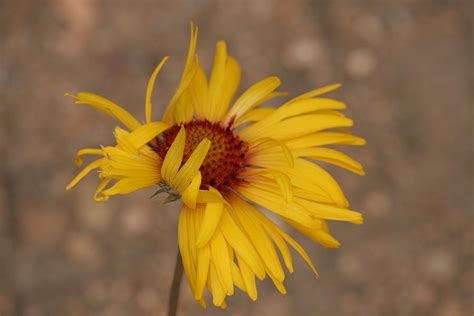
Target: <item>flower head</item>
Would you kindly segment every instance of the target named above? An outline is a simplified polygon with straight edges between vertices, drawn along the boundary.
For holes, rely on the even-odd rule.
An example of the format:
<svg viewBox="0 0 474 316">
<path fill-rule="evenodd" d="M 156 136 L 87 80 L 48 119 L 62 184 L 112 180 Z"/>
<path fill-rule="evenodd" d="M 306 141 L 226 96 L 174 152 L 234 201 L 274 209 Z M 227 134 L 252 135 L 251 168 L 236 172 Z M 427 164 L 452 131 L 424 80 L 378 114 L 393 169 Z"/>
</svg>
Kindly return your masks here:
<svg viewBox="0 0 474 316">
<path fill-rule="evenodd" d="M 281 81 L 272 76 L 255 83 L 233 101 L 240 82 L 240 66 L 234 58 L 228 55 L 225 42 L 218 42 L 212 72 L 208 80 L 201 67 L 195 51 L 197 39 L 197 28 L 191 25 L 191 40 L 185 68 L 179 85 L 167 108 L 161 121 L 152 121 L 151 97 L 155 79 L 166 61 L 166 56 L 152 74 L 146 90 L 145 123 L 139 121 L 124 109 L 108 99 L 89 93 L 70 95 L 77 103 L 89 105 L 119 120 L 128 130 L 117 127 L 115 131 L 116 145 L 93 149 L 81 149 L 76 156 L 76 165 L 81 165 L 83 155 L 98 155 L 98 159 L 87 165 L 66 188 L 72 188 L 93 169 L 99 169 L 99 176 L 102 180 L 93 197 L 98 201 L 104 201 L 111 196 L 158 185 L 160 192 L 168 192 L 171 201 L 181 197 L 183 204 L 179 218 L 178 241 L 186 275 L 195 298 L 201 305 L 205 306 L 204 292 L 207 287 L 215 306 L 226 307 L 225 297 L 233 295 L 235 287 L 239 288 L 253 300 L 257 298 L 256 278 L 263 280 L 267 275 L 284 295 L 285 266 L 289 273 L 293 273 L 291 247 L 306 261 L 317 276 L 317 271 L 304 249 L 257 206 L 273 213 L 311 239 L 325 247 L 336 248 L 341 244 L 331 235 L 327 221 L 332 220 L 362 224 L 362 214 L 348 209 L 349 204 L 336 180 L 316 162 L 321 161 L 342 167 L 358 174 L 364 174 L 361 164 L 341 152 L 322 146 L 339 144 L 352 145 L 363 145 L 366 141 L 343 130 L 354 123 L 341 112 L 345 107 L 344 103 L 319 96 L 339 88 L 339 84 L 316 89 L 285 102 L 279 108 L 263 107 L 266 101 L 287 94 L 276 91 Z"/>
</svg>

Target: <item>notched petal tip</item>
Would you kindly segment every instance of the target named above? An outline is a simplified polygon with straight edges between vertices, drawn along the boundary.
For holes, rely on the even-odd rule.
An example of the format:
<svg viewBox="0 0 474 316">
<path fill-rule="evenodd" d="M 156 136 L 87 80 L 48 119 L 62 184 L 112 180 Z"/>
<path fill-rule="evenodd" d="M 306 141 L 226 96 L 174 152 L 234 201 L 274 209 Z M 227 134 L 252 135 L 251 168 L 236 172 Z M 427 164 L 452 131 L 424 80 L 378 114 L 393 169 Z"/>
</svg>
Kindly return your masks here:
<svg viewBox="0 0 474 316">
<path fill-rule="evenodd" d="M 94 197 L 94 199 L 97 203 L 101 203 L 107 201 L 109 198 L 109 196 L 103 196 L 99 197 Z"/>
<path fill-rule="evenodd" d="M 80 167 L 83 163 L 83 159 L 79 157 L 76 157 L 75 161 L 75 165 L 78 167 Z"/>
<path fill-rule="evenodd" d="M 248 293 L 249 298 L 253 301 L 257 301 L 258 297 L 258 295 L 256 292 L 255 295 L 249 294 Z"/>
<path fill-rule="evenodd" d="M 351 223 L 359 225 L 364 223 L 364 219 L 362 214 L 360 213 L 358 213 L 358 215 L 355 219 L 351 221 Z"/>
</svg>

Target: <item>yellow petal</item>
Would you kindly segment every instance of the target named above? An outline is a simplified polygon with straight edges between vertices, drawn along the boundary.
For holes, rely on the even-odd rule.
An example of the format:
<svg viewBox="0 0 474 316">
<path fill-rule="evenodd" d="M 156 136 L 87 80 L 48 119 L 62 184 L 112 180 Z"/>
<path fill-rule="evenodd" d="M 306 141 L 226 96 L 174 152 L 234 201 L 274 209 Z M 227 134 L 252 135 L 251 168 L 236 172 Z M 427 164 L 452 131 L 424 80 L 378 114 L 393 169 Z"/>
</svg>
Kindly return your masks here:
<svg viewBox="0 0 474 316">
<path fill-rule="evenodd" d="M 272 125 L 267 128 L 256 130 L 252 130 L 249 128 L 241 131 L 238 136 L 247 141 L 252 141 L 262 137 L 271 137 L 269 138 L 284 140 L 303 136 L 326 129 L 340 127 L 348 127 L 353 125 L 352 120 L 344 117 L 338 117 L 330 115 L 316 114 L 309 114 L 300 116 L 292 117 Z"/>
<path fill-rule="evenodd" d="M 195 246 L 197 233 L 197 229 L 200 227 L 199 223 L 201 220 L 200 210 L 194 210 L 188 208 L 185 214 L 187 216 L 186 220 L 188 224 L 187 227 L 187 234 L 189 246 L 189 250 L 191 257 L 192 265 L 196 273 L 197 254 L 197 250 L 198 250 Z"/>
<path fill-rule="evenodd" d="M 256 106 L 264 99 L 276 89 L 281 83 L 280 79 L 276 77 L 269 77 L 259 82 L 258 82 L 246 90 L 236 101 L 232 107 L 227 114 L 225 122 L 227 123 L 231 121 L 234 117 L 237 119 L 248 111 Z"/>
<path fill-rule="evenodd" d="M 301 149 L 292 150 L 295 156 L 314 159 L 325 162 L 344 168 L 353 172 L 360 175 L 365 175 L 362 165 L 347 155 L 335 150 L 327 148 L 303 148 Z"/>
<path fill-rule="evenodd" d="M 96 94 L 81 92 L 75 96 L 68 93 L 64 94 L 74 99 L 77 104 L 86 104 L 92 106 L 97 109 L 117 119 L 123 123 L 127 127 L 132 130 L 140 126 L 141 124 L 136 118 L 120 106 L 109 100 Z"/>
<path fill-rule="evenodd" d="M 208 84 L 206 76 L 202 68 L 199 65 L 192 82 L 191 83 L 189 88 L 191 101 L 194 107 L 194 112 L 197 118 L 201 120 L 205 119 L 206 117 L 207 100 Z"/>
<path fill-rule="evenodd" d="M 151 118 L 152 107 L 151 98 L 156 78 L 158 74 L 168 59 L 170 57 L 166 56 L 162 60 L 155 69 L 150 77 L 147 85 L 146 96 L 145 107 L 145 111 L 146 123 L 150 123 L 152 119 Z"/>
<path fill-rule="evenodd" d="M 231 266 L 229 258 L 229 253 L 227 243 L 224 238 L 221 232 L 217 231 L 212 237 L 210 241 L 211 255 L 212 260 L 216 269 L 217 274 L 223 289 L 227 295 L 233 295 L 233 290 L 234 292 L 232 277 Z"/>
<path fill-rule="evenodd" d="M 289 93 L 280 91 L 273 91 L 264 98 L 259 101 L 258 104 L 259 105 L 260 105 L 276 97 L 282 97 L 289 96 Z"/>
<path fill-rule="evenodd" d="M 207 281 L 209 269 L 210 261 L 210 245 L 205 245 L 205 246 L 197 250 L 197 272 L 196 283 L 195 300 L 202 298 L 205 286 Z"/>
<path fill-rule="evenodd" d="M 237 188 L 237 191 L 245 197 L 255 203 L 285 218 L 291 219 L 307 227 L 314 228 L 320 227 L 320 221 L 313 218 L 310 215 L 304 208 L 292 202 L 287 202 L 278 194 L 274 192 L 265 191 L 260 188 L 254 187 L 241 186 Z"/>
<path fill-rule="evenodd" d="M 235 120 L 233 126 L 235 127 L 239 126 L 248 122 L 253 122 L 260 121 L 266 118 L 277 110 L 274 108 L 256 108 L 247 112 Z M 256 107 L 276 97 L 285 96 L 289 94 L 285 92 L 274 91 L 259 101 L 255 107 Z"/>
<path fill-rule="evenodd" d="M 309 135 L 308 135 L 290 140 L 287 141 L 286 144 L 289 148 L 294 149 L 300 148 L 320 146 L 336 144 L 356 145 L 358 146 L 363 145 L 366 143 L 364 139 L 350 134 L 345 133 L 333 132 L 321 132 Z"/>
<path fill-rule="evenodd" d="M 281 294 L 285 295 L 287 293 L 286 289 L 283 284 L 283 282 L 279 280 L 270 272 L 268 274 L 273 282 L 275 286 Z"/>
<path fill-rule="evenodd" d="M 210 78 L 208 94 L 208 103 L 206 109 L 206 119 L 213 122 L 219 119 L 217 116 L 221 93 L 223 89 L 225 81 L 225 77 L 227 57 L 227 49 L 225 41 L 219 41 L 216 45 L 216 51 L 214 59 L 214 63 Z"/>
<path fill-rule="evenodd" d="M 338 248 L 341 246 L 340 242 L 335 239 L 330 233 L 323 230 L 324 229 L 320 229 L 314 230 L 308 229 L 294 222 L 288 221 L 289 223 L 309 238 L 315 242 L 322 245 L 323 247 L 328 248 Z"/>
<path fill-rule="evenodd" d="M 127 194 L 135 191 L 153 186 L 159 183 L 161 179 L 158 177 L 151 177 L 147 178 L 143 177 L 138 177 L 136 178 L 125 178 L 118 181 L 110 188 L 102 192 L 103 195 L 108 196 L 119 194 Z"/>
<path fill-rule="evenodd" d="M 262 214 L 253 206 L 249 204 L 233 193 L 230 198 L 232 205 L 237 204 L 239 205 L 239 213 L 245 214 L 252 222 L 258 223 L 264 227 L 266 231 L 271 237 L 279 249 L 282 256 L 289 272 L 292 273 L 293 269 L 292 256 L 284 240 L 278 232 L 278 227 L 270 220 L 266 216 Z"/>
<path fill-rule="evenodd" d="M 268 116 L 276 110 L 273 108 L 256 108 L 258 109 L 254 109 L 247 112 L 234 122 L 234 126 L 236 127 L 248 122 L 252 122 L 261 120 Z"/>
<path fill-rule="evenodd" d="M 104 163 L 101 167 L 101 173 L 108 171 L 113 174 L 126 176 L 127 175 L 132 175 L 137 174 L 146 175 L 149 177 L 161 177 L 159 171 L 161 163 L 161 158 L 154 151 L 153 154 L 145 155 L 141 152 L 138 154 L 131 154 L 117 147 L 108 147 L 104 147 L 103 150 L 106 155 L 107 159 L 103 159 Z M 113 167 L 110 171 L 108 167 Z"/>
<path fill-rule="evenodd" d="M 219 305 L 220 308 L 225 310 L 227 308 L 227 304 L 225 300 L 224 300 L 220 306 Z"/>
<path fill-rule="evenodd" d="M 194 105 L 193 105 L 191 92 L 188 87 L 180 96 L 175 103 L 173 115 L 174 121 L 176 124 L 180 124 L 184 123 L 189 122 L 193 119 L 194 113 Z M 195 73 L 194 69 L 192 73 Z M 195 66 L 192 67 L 195 69 Z"/>
<path fill-rule="evenodd" d="M 182 126 L 170 147 L 163 161 L 161 169 L 162 178 L 169 184 L 172 186 L 173 180 L 177 173 L 181 164 L 185 145 L 186 133 L 185 128 Z"/>
<path fill-rule="evenodd" d="M 202 177 L 200 172 L 198 172 L 191 182 L 191 184 L 186 188 L 182 194 L 182 199 L 184 204 L 190 208 L 193 209 L 196 207 L 196 203 L 199 190 L 201 183 Z"/>
<path fill-rule="evenodd" d="M 277 110 L 272 117 L 269 117 L 269 120 L 276 120 L 276 121 L 295 116 L 309 113 L 324 110 L 331 110 L 336 109 L 340 110 L 346 108 L 346 105 L 342 102 L 336 100 L 325 98 L 315 98 L 313 99 L 308 99 L 300 100 L 292 102 L 291 101 L 279 108 Z"/>
<path fill-rule="evenodd" d="M 206 303 L 205 298 L 202 297 L 201 299 L 197 300 L 198 304 L 203 308 L 205 309 L 207 308 L 207 304 Z"/>
<path fill-rule="evenodd" d="M 273 194 L 280 194 L 281 190 L 279 186 L 275 182 L 275 181 L 265 176 L 248 176 L 247 170 L 239 175 L 242 179 L 252 183 L 252 186 L 260 190 L 267 191 Z M 307 189 L 303 189 L 293 184 L 291 189 L 293 196 L 321 203 L 330 204 L 334 204 L 334 201 L 323 191 L 324 196 L 312 191 Z M 285 201 L 286 202 L 292 202 L 290 201 Z"/>
<path fill-rule="evenodd" d="M 153 122 L 142 125 L 131 132 L 128 136 L 128 140 L 134 147 L 138 149 L 148 143 L 158 135 L 170 127 L 170 125 L 162 122 Z"/>
<path fill-rule="evenodd" d="M 265 272 L 263 263 L 254 248 L 250 242 L 247 238 L 234 222 L 228 213 L 224 210 L 221 216 L 220 228 L 226 240 L 229 244 L 233 248 L 237 255 L 242 257 L 252 270 L 259 278 L 263 279 Z"/>
<path fill-rule="evenodd" d="M 87 155 L 104 155 L 104 153 L 102 149 L 95 149 L 85 148 L 87 149 L 82 149 L 78 151 L 76 155 L 75 162 L 77 166 L 81 166 L 83 162 L 82 156 Z"/>
<path fill-rule="evenodd" d="M 103 180 L 102 181 L 97 188 L 95 192 L 93 197 L 96 202 L 102 202 L 107 200 L 108 198 L 109 197 L 102 195 L 103 196 L 99 196 L 107 185 L 111 182 L 112 179 L 111 178 L 107 178 Z"/>
<path fill-rule="evenodd" d="M 258 221 L 256 221 L 245 213 L 246 212 L 241 209 L 247 207 L 242 199 L 235 199 L 232 204 L 235 209 L 229 210 L 234 218 L 237 218 L 240 225 L 246 233 L 252 243 L 270 272 L 275 276 L 278 281 L 283 281 L 285 277 L 280 261 L 274 246 L 270 239 Z"/>
<path fill-rule="evenodd" d="M 185 68 L 183 73 L 183 77 L 185 76 L 186 72 L 188 72 L 194 60 L 195 56 L 195 52 L 197 43 L 198 35 L 198 27 L 196 26 L 191 22 L 190 25 L 190 30 L 191 34 L 190 39 L 190 43 L 187 56 Z"/>
<path fill-rule="evenodd" d="M 247 292 L 245 284 L 243 280 L 242 274 L 240 270 L 233 260 L 231 261 L 232 277 L 233 283 L 244 292 Z"/>
<path fill-rule="evenodd" d="M 293 267 L 292 256 L 290 251 L 286 243 L 279 233 L 274 232 L 276 231 L 268 230 L 268 233 L 277 246 L 284 260 L 285 264 L 285 265 L 290 273 L 293 273 L 294 269 Z M 307 229 L 310 230 L 312 229 Z"/>
<path fill-rule="evenodd" d="M 224 205 L 222 201 L 217 203 L 208 203 L 205 209 L 203 221 L 197 239 L 197 247 L 202 247 L 207 244 L 212 237 L 217 227 L 221 217 L 223 210 Z M 217 190 L 212 190 L 217 194 Z"/>
<path fill-rule="evenodd" d="M 179 192 L 183 192 L 184 190 L 195 176 L 199 170 L 206 156 L 211 145 L 211 141 L 206 138 L 204 138 L 192 153 L 188 159 L 185 163 L 180 169 L 174 178 L 172 182 L 173 187 L 177 189 Z"/>
<path fill-rule="evenodd" d="M 257 211 L 252 213 L 259 218 L 266 229 L 272 236 L 280 235 L 284 240 L 294 248 L 307 263 L 314 272 L 316 276 L 320 276 L 319 275 L 314 265 L 305 250 L 291 237 L 264 215 Z"/>
<path fill-rule="evenodd" d="M 296 116 L 313 113 L 314 114 L 323 114 L 325 113 L 333 115 L 335 114 L 331 112 L 327 112 L 328 110 L 337 109 L 343 109 L 347 106 L 342 102 L 331 99 L 323 98 L 317 98 L 313 99 L 305 99 L 294 101 L 290 101 L 281 106 L 272 113 L 254 125 L 249 127 L 247 133 L 255 133 L 259 131 L 263 131 L 273 128 L 271 127 L 285 119 Z"/>
<path fill-rule="evenodd" d="M 320 110 L 316 112 L 319 114 L 324 114 L 336 116 L 341 117 L 346 117 L 344 113 L 341 112 L 336 110 Z"/>
<path fill-rule="evenodd" d="M 185 274 L 187 278 L 193 293 L 195 293 L 195 285 L 196 273 L 195 266 L 193 262 L 190 248 L 195 246 L 190 244 L 189 227 L 187 227 L 194 224 L 188 222 L 188 216 L 187 212 L 191 212 L 194 211 L 187 208 L 188 207 L 183 207 L 180 213 L 178 227 L 178 242 L 179 248 L 181 255 Z"/>
<path fill-rule="evenodd" d="M 201 190 L 198 193 L 197 199 L 197 203 L 222 203 L 227 204 L 225 200 L 224 201 L 221 195 L 221 194 L 215 191 Z"/>
<path fill-rule="evenodd" d="M 240 269 L 242 276 L 246 289 L 248 296 L 254 301 L 258 300 L 257 299 L 257 291 L 255 278 L 255 274 L 243 258 L 237 254 L 237 257 Z"/>
<path fill-rule="evenodd" d="M 341 87 L 343 85 L 338 83 L 336 84 L 334 84 L 318 88 L 310 91 L 299 96 L 292 100 L 293 101 L 310 98 L 323 94 L 333 91 Z"/>
<path fill-rule="evenodd" d="M 337 182 L 329 173 L 319 166 L 313 163 L 300 158 L 295 159 L 295 164 L 293 168 L 288 167 L 284 161 L 260 161 L 259 164 L 264 167 L 278 170 L 288 175 L 291 179 L 294 186 L 316 193 L 322 196 L 326 195 L 334 201 L 339 206 L 344 208 L 348 206 L 348 202 L 342 190 Z"/>
<path fill-rule="evenodd" d="M 312 201 L 314 201 L 327 204 L 334 204 L 333 200 L 326 194 L 323 193 L 323 195 L 318 194 L 313 191 L 307 190 L 306 189 L 294 186 L 293 188 L 293 192 L 294 196 L 306 199 Z"/>
<path fill-rule="evenodd" d="M 127 131 L 117 126 L 114 130 L 114 135 L 118 146 L 117 147 L 126 152 L 130 154 L 137 154 L 138 150 L 137 149 L 129 139 L 130 132 Z"/>
<path fill-rule="evenodd" d="M 266 137 L 267 138 L 261 138 L 257 141 L 252 144 L 251 152 L 256 151 L 260 157 L 264 156 L 267 151 L 274 152 L 275 147 L 283 152 L 284 156 L 290 167 L 294 167 L 294 156 L 293 154 L 285 143 L 285 142 L 270 138 Z"/>
<path fill-rule="evenodd" d="M 103 159 L 99 159 L 95 161 L 86 166 L 84 169 L 82 169 L 80 173 L 67 185 L 66 190 L 70 190 L 73 187 L 82 179 L 92 170 L 98 168 L 102 162 Z"/>
<path fill-rule="evenodd" d="M 316 268 L 312 262 L 309 256 L 306 252 L 303 247 L 302 247 L 292 238 L 287 234 L 280 230 L 279 232 L 283 237 L 286 241 L 289 244 L 294 248 L 310 267 L 318 278 L 319 274 Z"/>
<path fill-rule="evenodd" d="M 222 286 L 219 280 L 216 269 L 213 263 L 210 264 L 209 279 L 209 285 L 208 285 L 212 294 L 213 300 L 213 304 L 216 306 L 220 307 L 224 301 L 226 295 Z"/>
<path fill-rule="evenodd" d="M 344 221 L 348 221 L 355 224 L 363 224 L 363 218 L 361 213 L 353 211 L 347 209 L 325 204 L 314 202 L 299 198 L 295 198 L 295 200 L 309 211 L 315 216 L 322 219 Z"/>
<path fill-rule="evenodd" d="M 265 168 L 266 169 L 255 169 L 247 171 L 247 174 L 252 175 L 258 175 L 269 176 L 273 179 L 280 189 L 280 191 L 286 202 L 290 202 L 293 197 L 293 189 L 292 191 L 293 186 L 291 182 L 290 177 L 284 173 L 279 171 L 274 170 Z"/>
<path fill-rule="evenodd" d="M 224 82 L 220 94 L 219 101 L 216 105 L 216 109 L 215 111 L 216 115 L 215 120 L 221 121 L 224 116 L 232 99 L 234 96 L 239 86 L 241 73 L 240 66 L 236 60 L 232 57 L 228 57 L 227 59 L 224 77 Z"/>
<path fill-rule="evenodd" d="M 197 41 L 198 28 L 191 23 L 191 33 L 188 53 L 186 63 L 181 79 L 180 83 L 176 91 L 164 113 L 163 117 L 163 121 L 167 123 L 182 123 L 180 122 L 175 122 L 175 109 L 177 101 L 190 85 L 198 69 L 195 64 L 195 52 Z"/>
</svg>

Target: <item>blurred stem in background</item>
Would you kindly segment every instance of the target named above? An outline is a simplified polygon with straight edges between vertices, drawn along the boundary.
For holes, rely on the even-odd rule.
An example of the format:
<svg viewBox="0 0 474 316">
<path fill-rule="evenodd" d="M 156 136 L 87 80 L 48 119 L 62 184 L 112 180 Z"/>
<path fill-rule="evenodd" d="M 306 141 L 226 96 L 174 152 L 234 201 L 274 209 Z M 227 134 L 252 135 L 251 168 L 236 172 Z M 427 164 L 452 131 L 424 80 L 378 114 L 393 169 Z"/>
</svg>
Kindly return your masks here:
<svg viewBox="0 0 474 316">
<path fill-rule="evenodd" d="M 179 300 L 180 286 L 182 278 L 183 272 L 183 267 L 181 255 L 179 249 L 178 249 L 177 253 L 174 273 L 170 291 L 169 299 L 168 304 L 168 311 L 167 316 L 176 316 L 177 308 Z"/>
</svg>

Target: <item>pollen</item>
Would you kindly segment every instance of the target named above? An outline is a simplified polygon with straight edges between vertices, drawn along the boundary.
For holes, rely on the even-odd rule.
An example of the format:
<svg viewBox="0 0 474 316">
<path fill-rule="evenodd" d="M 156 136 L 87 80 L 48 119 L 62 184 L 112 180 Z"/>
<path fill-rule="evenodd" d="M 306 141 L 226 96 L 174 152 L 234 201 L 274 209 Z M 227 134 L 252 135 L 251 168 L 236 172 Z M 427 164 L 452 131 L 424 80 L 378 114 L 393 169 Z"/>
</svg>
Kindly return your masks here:
<svg viewBox="0 0 474 316">
<path fill-rule="evenodd" d="M 205 137 L 211 141 L 211 146 L 203 163 L 200 169 L 202 177 L 201 188 L 205 189 L 209 186 L 219 189 L 224 189 L 230 187 L 237 182 L 239 173 L 245 164 L 245 160 L 248 147 L 247 143 L 239 139 L 230 128 L 225 128 L 219 123 L 213 123 L 207 120 L 194 120 L 184 124 L 186 135 L 186 140 L 182 164 L 184 164 L 194 150 Z M 157 152 L 163 159 L 180 129 L 180 126 L 175 125 L 163 133 L 158 145 Z"/>
</svg>

